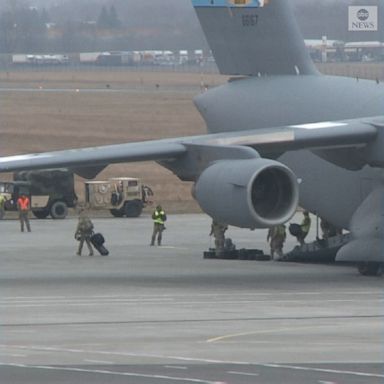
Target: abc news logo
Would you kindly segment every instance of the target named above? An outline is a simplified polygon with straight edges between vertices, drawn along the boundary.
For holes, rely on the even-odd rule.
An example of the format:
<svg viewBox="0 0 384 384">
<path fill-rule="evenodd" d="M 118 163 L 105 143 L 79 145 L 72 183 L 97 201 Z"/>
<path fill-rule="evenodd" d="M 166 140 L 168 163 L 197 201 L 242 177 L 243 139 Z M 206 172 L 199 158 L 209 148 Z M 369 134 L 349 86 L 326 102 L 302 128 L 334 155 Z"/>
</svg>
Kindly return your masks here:
<svg viewBox="0 0 384 384">
<path fill-rule="evenodd" d="M 349 31 L 378 31 L 378 6 L 349 6 Z"/>
</svg>

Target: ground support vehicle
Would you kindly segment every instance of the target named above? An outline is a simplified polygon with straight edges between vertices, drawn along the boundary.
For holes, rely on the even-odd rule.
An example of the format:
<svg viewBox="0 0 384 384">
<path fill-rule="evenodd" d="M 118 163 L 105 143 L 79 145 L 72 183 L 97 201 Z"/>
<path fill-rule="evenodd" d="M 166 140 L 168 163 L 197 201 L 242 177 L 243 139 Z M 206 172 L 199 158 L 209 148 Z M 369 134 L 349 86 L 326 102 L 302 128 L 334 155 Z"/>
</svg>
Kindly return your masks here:
<svg viewBox="0 0 384 384">
<path fill-rule="evenodd" d="M 68 213 L 68 208 L 72 208 L 76 206 L 77 202 L 77 197 L 74 188 L 74 177 L 73 173 L 66 169 L 52 169 L 48 170 L 22 171 L 14 174 L 14 181 L 6 182 L 0 182 L 0 191 L 6 198 L 5 211 L 17 211 L 17 199 L 23 194 L 29 196 L 31 201 L 31 208 L 33 215 L 37 218 L 42 219 L 50 216 L 54 219 L 64 219 Z"/>
<path fill-rule="evenodd" d="M 0 182 L 0 194 L 5 197 L 4 211 L 17 211 L 17 199 L 22 195 L 26 195 L 30 197 L 30 187 L 29 183 L 21 182 L 16 182 L 9 181 L 5 182 Z"/>
<path fill-rule="evenodd" d="M 85 182 L 85 197 L 86 205 L 91 209 L 101 210 L 106 209 L 110 210 L 111 214 L 116 217 L 136 217 L 140 216 L 144 207 L 152 202 L 153 193 L 150 187 L 143 185 L 140 179 L 127 177 L 122 177 L 118 178 L 114 178 L 104 181 L 89 181 Z"/>
</svg>

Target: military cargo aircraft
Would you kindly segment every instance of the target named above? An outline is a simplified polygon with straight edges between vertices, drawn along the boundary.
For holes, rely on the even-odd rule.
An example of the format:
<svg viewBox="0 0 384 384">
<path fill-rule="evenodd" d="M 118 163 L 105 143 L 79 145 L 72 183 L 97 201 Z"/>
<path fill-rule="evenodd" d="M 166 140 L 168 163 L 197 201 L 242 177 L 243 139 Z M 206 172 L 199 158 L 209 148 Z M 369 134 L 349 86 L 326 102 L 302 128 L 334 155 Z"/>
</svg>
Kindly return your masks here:
<svg viewBox="0 0 384 384">
<path fill-rule="evenodd" d="M 284 223 L 292 217 L 298 205 L 317 214 L 337 227 L 351 230 L 352 240 L 338 251 L 337 260 L 360 263 L 368 274 L 378 274 L 384 262 L 384 183 L 383 178 L 384 156 L 384 84 L 374 81 L 320 75 L 314 66 L 307 52 L 288 0 L 191 0 L 194 6 L 221 73 L 233 76 L 228 83 L 201 94 L 195 98 L 195 104 L 206 122 L 208 135 L 159 140 L 0 158 L 0 172 L 6 172 L 24 169 L 68 167 L 84 177 L 92 177 L 110 163 L 153 160 L 171 170 L 182 180 L 195 181 L 193 195 L 204 211 L 218 221 L 243 228 L 262 228 Z"/>
</svg>

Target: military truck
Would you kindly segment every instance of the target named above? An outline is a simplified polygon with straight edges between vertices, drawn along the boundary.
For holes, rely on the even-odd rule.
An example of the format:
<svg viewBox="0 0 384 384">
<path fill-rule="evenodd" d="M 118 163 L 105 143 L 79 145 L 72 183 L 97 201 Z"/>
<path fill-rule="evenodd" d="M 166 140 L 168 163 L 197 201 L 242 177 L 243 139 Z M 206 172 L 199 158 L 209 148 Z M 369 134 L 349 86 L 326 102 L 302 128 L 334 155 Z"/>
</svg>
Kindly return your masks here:
<svg viewBox="0 0 384 384">
<path fill-rule="evenodd" d="M 143 185 L 140 179 L 128 177 L 122 177 L 118 178 L 112 178 L 105 181 L 85 181 L 85 198 L 86 204 L 89 208 L 99 210 L 108 209 L 114 217 L 136 217 L 140 216 L 144 207 L 152 202 L 153 193 L 150 187 Z"/>
<path fill-rule="evenodd" d="M 21 182 L 14 182 L 10 181 L 8 182 L 0 182 L 0 194 L 5 197 L 5 201 L 4 208 L 5 211 L 17 211 L 17 200 L 21 195 L 25 195 L 30 196 L 30 188 L 29 183 Z"/>
<path fill-rule="evenodd" d="M 32 212 L 36 218 L 41 219 L 48 217 L 49 215 L 54 219 L 64 219 L 68 213 L 68 208 L 76 207 L 77 197 L 74 188 L 74 176 L 72 172 L 67 169 L 51 169 L 47 170 L 21 171 L 14 174 L 12 182 L 0 182 L 0 192 L 6 197 L 5 210 L 12 211 L 17 211 L 17 200 L 21 194 L 25 194 L 31 198 L 31 208 Z"/>
</svg>

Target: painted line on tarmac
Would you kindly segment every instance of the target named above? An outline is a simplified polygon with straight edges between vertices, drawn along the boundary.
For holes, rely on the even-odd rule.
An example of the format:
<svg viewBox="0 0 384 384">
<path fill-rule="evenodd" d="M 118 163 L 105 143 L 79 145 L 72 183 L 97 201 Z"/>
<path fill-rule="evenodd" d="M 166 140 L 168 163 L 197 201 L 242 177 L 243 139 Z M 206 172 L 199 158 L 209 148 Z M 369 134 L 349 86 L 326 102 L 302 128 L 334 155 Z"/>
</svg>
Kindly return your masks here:
<svg viewBox="0 0 384 384">
<path fill-rule="evenodd" d="M 163 246 L 156 246 L 152 248 L 154 249 L 158 248 L 163 249 L 169 249 L 186 250 L 190 250 L 190 248 L 185 247 L 169 246 L 165 246 L 161 245 Z"/>
<path fill-rule="evenodd" d="M 227 371 L 228 374 L 238 375 L 247 376 L 260 376 L 260 374 L 256 373 L 251 373 L 235 371 Z"/>
<path fill-rule="evenodd" d="M 207 343 L 214 343 L 236 338 L 241 337 L 262 334 L 277 333 L 289 331 L 289 332 L 294 331 L 310 330 L 314 329 L 325 328 L 334 328 L 336 324 L 329 324 L 325 325 L 316 325 L 297 327 L 274 328 L 273 329 L 261 330 L 249 332 L 238 333 L 219 336 L 206 340 Z M 344 324 L 340 326 L 344 326 Z"/>
<path fill-rule="evenodd" d="M 97 360 L 89 359 L 84 359 L 83 361 L 88 363 L 104 365 L 114 365 L 117 363 L 110 361 Z"/>
<path fill-rule="evenodd" d="M 151 354 L 142 354 L 127 352 L 120 352 L 102 351 L 78 349 L 73 349 L 37 346 L 32 347 L 28 346 L 13 346 L 13 348 L 18 348 L 24 350 L 42 351 L 64 353 L 75 353 L 99 355 L 132 357 L 136 358 L 138 357 L 152 359 L 164 359 L 187 362 L 193 362 L 217 364 L 231 364 L 236 365 L 273 368 L 282 368 L 290 370 L 298 370 L 314 372 L 331 373 L 343 374 L 348 375 L 362 377 L 384 378 L 384 374 L 379 374 L 355 371 L 341 370 L 323 368 L 307 367 L 283 364 L 270 364 L 239 361 L 229 361 L 214 359 L 209 359 L 179 356 Z M 202 383 L 217 384 L 217 382 L 199 381 Z M 0 364 L 0 365 L 9 366 L 9 364 Z M 328 364 L 332 364 L 335 362 L 331 362 Z"/>
<path fill-rule="evenodd" d="M 205 384 L 217 384 L 217 382 L 207 380 L 191 378 L 187 377 L 175 377 L 163 375 L 156 375 L 144 374 L 132 372 L 122 372 L 109 370 L 91 369 L 80 368 L 72 367 L 59 367 L 53 366 L 35 365 L 13 364 L 8 364 L 0 363 L 0 366 L 20 368 L 42 370 L 56 371 L 60 371 L 76 373 L 86 373 L 107 375 L 114 376 L 145 378 L 160 380 L 175 381 L 196 383 Z"/>
<path fill-rule="evenodd" d="M 169 365 L 165 365 L 164 367 L 170 369 L 186 370 L 188 369 L 188 367 L 182 366 Z"/>
<path fill-rule="evenodd" d="M 348 371 L 332 369 L 321 368 L 309 367 L 295 366 L 291 365 L 271 364 L 264 364 L 262 365 L 266 367 L 277 368 L 282 368 L 291 370 L 308 371 L 314 372 L 329 373 L 341 374 L 358 376 L 363 377 L 369 377 L 384 378 L 384 374 L 376 374 L 361 372 L 352 371 Z"/>
</svg>

